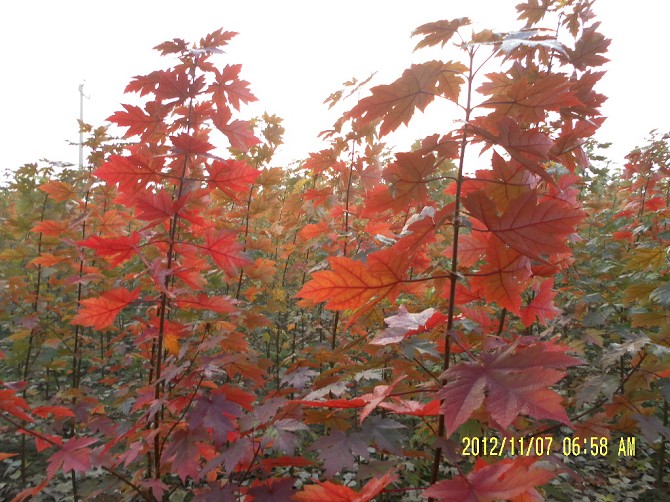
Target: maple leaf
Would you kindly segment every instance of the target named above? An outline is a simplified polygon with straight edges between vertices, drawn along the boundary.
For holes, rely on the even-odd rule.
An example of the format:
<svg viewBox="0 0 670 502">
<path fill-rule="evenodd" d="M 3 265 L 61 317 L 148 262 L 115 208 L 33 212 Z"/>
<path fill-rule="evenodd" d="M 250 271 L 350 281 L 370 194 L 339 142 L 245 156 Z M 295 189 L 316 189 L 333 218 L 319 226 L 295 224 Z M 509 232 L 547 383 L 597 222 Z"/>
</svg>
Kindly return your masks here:
<svg viewBox="0 0 670 502">
<path fill-rule="evenodd" d="M 386 486 L 397 479 L 396 475 L 389 471 L 379 478 L 375 477 L 368 482 L 359 493 L 348 487 L 342 485 L 338 485 L 328 481 L 323 482 L 317 481 L 318 485 L 308 485 L 304 487 L 303 491 L 294 495 L 291 500 L 298 502 L 370 502 L 381 493 Z"/>
<path fill-rule="evenodd" d="M 230 401 L 224 393 L 213 393 L 209 396 L 200 396 L 196 399 L 193 407 L 188 414 L 187 420 L 190 430 L 194 431 L 203 426 L 211 431 L 216 445 L 220 445 L 227 441 L 228 433 L 235 430 L 236 426 L 233 420 L 241 414 L 239 406 L 235 403 Z"/>
<path fill-rule="evenodd" d="M 443 20 L 422 25 L 417 28 L 412 32 L 412 36 L 426 35 L 415 47 L 415 51 L 421 48 L 433 46 L 439 44 L 443 47 L 450 40 L 460 27 L 471 24 L 470 19 L 465 17 L 448 21 L 450 20 Z"/>
<path fill-rule="evenodd" d="M 549 419 L 568 424 L 569 420 L 561 403 L 561 396 L 547 388 L 562 378 L 565 373 L 559 370 L 569 366 L 581 364 L 581 361 L 563 353 L 567 349 L 545 342 L 518 348 L 517 343 L 482 354 L 478 361 L 461 363 L 451 367 L 440 376 L 448 382 L 437 394 L 443 401 L 441 410 L 444 414 L 446 427 L 448 435 L 453 434 L 459 426 L 465 422 L 480 405 L 484 404 L 494 424 L 504 430 L 508 427 L 517 416 L 522 414 L 541 419 Z"/>
<path fill-rule="evenodd" d="M 559 311 L 555 306 L 553 302 L 557 292 L 551 291 L 555 280 L 551 278 L 542 282 L 539 290 L 528 306 L 522 308 L 520 314 L 520 319 L 525 326 L 530 326 L 536 319 L 541 324 L 547 324 L 548 320 L 552 319 L 558 315 Z"/>
<path fill-rule="evenodd" d="M 519 13 L 518 19 L 521 20 L 526 19 L 526 23 L 525 27 L 528 28 L 542 20 L 546 14 L 549 7 L 549 0 L 527 0 L 526 2 L 517 5 L 516 9 Z"/>
<path fill-rule="evenodd" d="M 122 288 L 117 288 L 104 293 L 98 297 L 85 299 L 80 302 L 81 308 L 71 321 L 72 324 L 77 324 L 94 328 L 100 330 L 107 328 L 112 324 L 120 311 L 139 297 L 140 289 L 138 288 L 132 291 Z"/>
<path fill-rule="evenodd" d="M 71 224 L 67 221 L 43 220 L 36 223 L 31 229 L 31 231 L 37 233 L 41 233 L 48 236 L 59 236 L 66 232 Z"/>
<path fill-rule="evenodd" d="M 34 415 L 42 418 L 46 418 L 50 415 L 59 416 L 71 417 L 75 416 L 74 412 L 68 408 L 61 406 L 41 406 L 33 408 L 32 412 Z"/>
<path fill-rule="evenodd" d="M 365 459 L 369 459 L 369 453 L 367 448 L 369 438 L 365 437 L 360 433 L 355 433 L 347 435 L 343 432 L 338 430 L 334 430 L 327 436 L 319 438 L 317 442 L 308 449 L 312 450 L 316 450 L 323 461 L 326 474 L 331 477 L 345 468 L 354 466 L 355 454 Z"/>
<path fill-rule="evenodd" d="M 440 414 L 440 401 L 436 399 L 426 403 L 415 401 L 400 400 L 396 398 L 395 402 L 383 402 L 378 406 L 398 414 L 414 416 L 436 416 Z"/>
<path fill-rule="evenodd" d="M 208 34 L 200 40 L 200 48 L 209 50 L 216 49 L 223 46 L 228 45 L 228 42 L 233 38 L 239 34 L 237 32 L 229 31 L 224 31 L 223 28 L 219 28 L 219 29 L 213 32 Z"/>
<path fill-rule="evenodd" d="M 62 445 L 61 449 L 56 452 L 49 457 L 47 471 L 49 478 L 53 477 L 60 468 L 65 473 L 72 471 L 83 473 L 87 472 L 92 467 L 92 451 L 87 446 L 97 442 L 97 439 L 84 437 L 80 438 L 74 438 L 70 439 Z"/>
<path fill-rule="evenodd" d="M 201 293 L 197 295 L 181 295 L 174 303 L 181 308 L 188 308 L 198 310 L 207 310 L 220 313 L 229 313 L 236 312 L 237 308 L 235 305 L 238 301 L 226 296 L 211 296 L 211 297 L 204 293 Z"/>
<path fill-rule="evenodd" d="M 195 441 L 202 441 L 206 439 L 202 431 L 193 432 L 185 428 L 181 428 L 172 433 L 171 440 L 164 452 L 164 457 L 172 462 L 171 471 L 179 476 L 183 483 L 188 476 L 197 481 L 200 479 L 200 461 L 201 454 Z"/>
<path fill-rule="evenodd" d="M 58 264 L 69 260 L 70 258 L 66 256 L 56 256 L 50 253 L 43 253 L 38 257 L 33 259 L 28 263 L 45 267 L 52 267 Z"/>
<path fill-rule="evenodd" d="M 499 121 L 487 118 L 479 118 L 470 122 L 469 126 L 481 137 L 487 142 L 502 146 L 510 155 L 514 159 L 531 171 L 552 184 L 553 178 L 546 171 L 542 163 L 549 160 L 549 152 L 553 145 L 552 139 L 538 128 L 522 129 L 516 121 L 510 117 L 506 116 Z"/>
<path fill-rule="evenodd" d="M 56 180 L 52 180 L 39 186 L 39 189 L 50 195 L 55 201 L 60 202 L 73 199 L 77 197 L 78 193 L 71 184 Z"/>
<path fill-rule="evenodd" d="M 371 89 L 372 96 L 363 99 L 348 113 L 346 117 L 358 119 L 363 124 L 367 124 L 381 117 L 380 137 L 395 130 L 403 124 L 408 124 L 416 109 L 424 111 L 426 107 L 436 96 L 440 95 L 457 102 L 461 86 L 464 81 L 460 75 L 468 70 L 461 63 L 434 61 L 430 61 L 422 64 L 415 64 L 403 72 L 402 76 L 392 84 L 376 86 Z"/>
<path fill-rule="evenodd" d="M 250 185 L 255 182 L 259 175 L 260 171 L 249 166 L 246 162 L 235 160 L 226 160 L 222 161 L 216 160 L 210 164 L 207 168 L 209 174 L 207 181 L 210 188 L 216 187 L 234 199 L 238 201 L 238 196 L 243 193 L 248 193 Z"/>
<path fill-rule="evenodd" d="M 308 224 L 302 227 L 298 233 L 298 237 L 302 240 L 310 240 L 314 238 L 318 237 L 326 233 L 330 228 L 329 222 L 323 221 L 316 224 Z"/>
<path fill-rule="evenodd" d="M 205 155 L 215 147 L 204 137 L 198 137 L 191 134 L 182 133 L 178 135 L 170 137 L 173 145 L 173 151 L 178 154 L 194 154 Z"/>
<path fill-rule="evenodd" d="M 288 454 L 293 454 L 298 446 L 298 437 L 293 433 L 300 431 L 309 430 L 309 428 L 304 424 L 292 418 L 286 418 L 279 420 L 273 424 L 270 430 L 275 433 L 271 433 L 273 447 L 279 451 Z"/>
<path fill-rule="evenodd" d="M 542 255 L 570 252 L 570 248 L 564 243 L 564 237 L 574 232 L 576 225 L 583 219 L 584 214 L 580 209 L 568 206 L 560 200 L 550 199 L 537 203 L 537 190 L 529 190 L 510 202 L 504 213 L 499 218 L 496 214 L 495 207 L 482 190 L 470 194 L 463 199 L 464 207 L 501 240 L 523 255 L 543 261 Z"/>
<path fill-rule="evenodd" d="M 310 280 L 295 296 L 317 302 L 327 301 L 326 308 L 334 310 L 357 310 L 358 316 L 385 298 L 394 301 L 402 289 L 402 276 L 407 269 L 409 256 L 405 255 L 400 255 L 389 250 L 384 250 L 369 255 L 367 264 L 344 257 L 328 257 L 332 270 L 315 272 Z"/>
<path fill-rule="evenodd" d="M 369 414 L 392 393 L 396 385 L 406 377 L 406 375 L 401 375 L 394 380 L 390 385 L 378 385 L 374 387 L 373 392 L 361 396 L 360 399 L 366 401 L 366 404 L 361 411 L 359 423 L 362 423 Z"/>
<path fill-rule="evenodd" d="M 372 438 L 377 448 L 395 454 L 402 455 L 402 442 L 407 436 L 401 431 L 408 427 L 392 419 L 379 416 L 375 416 L 366 421 L 362 429 L 363 435 L 367 437 Z M 435 400 L 438 404 L 435 415 L 439 414 L 439 401 Z M 381 403 L 378 407 L 387 409 L 382 405 L 386 403 Z"/>
<path fill-rule="evenodd" d="M 215 79 L 206 92 L 213 92 L 213 99 L 217 103 L 217 107 L 226 108 L 229 103 L 235 110 L 239 110 L 242 102 L 246 104 L 258 100 L 248 88 L 249 82 L 239 79 L 239 74 L 242 67 L 239 63 L 234 65 L 226 65 L 222 71 L 215 68 L 214 73 Z"/>
<path fill-rule="evenodd" d="M 253 502 L 284 502 L 289 501 L 294 494 L 293 485 L 296 479 L 290 478 L 285 478 L 279 479 L 273 477 L 263 481 L 254 481 L 251 488 L 246 492 L 253 497 Z"/>
<path fill-rule="evenodd" d="M 122 127 L 128 127 L 125 137 L 139 136 L 144 139 L 158 132 L 164 127 L 163 124 L 166 109 L 157 102 L 150 102 L 145 105 L 146 114 L 139 106 L 123 104 L 125 111 L 118 111 L 106 119 Z"/>
<path fill-rule="evenodd" d="M 486 249 L 486 261 L 480 270 L 470 278 L 470 286 L 477 296 L 481 296 L 490 302 L 494 302 L 518 315 L 521 305 L 521 294 L 525 289 L 531 273 L 530 260 L 513 249 L 506 246 L 496 238 L 489 238 L 488 245 Z"/>
<path fill-rule="evenodd" d="M 207 233 L 204 248 L 212 258 L 217 265 L 223 268 L 224 272 L 229 275 L 233 275 L 237 272 L 238 268 L 243 267 L 252 263 L 250 259 L 242 252 L 243 246 L 237 239 L 237 234 L 229 230 L 222 230 L 217 232 L 213 230 Z"/>
<path fill-rule="evenodd" d="M 341 408 L 347 409 L 364 407 L 367 403 L 367 401 L 361 398 L 356 398 L 352 399 L 333 399 L 321 401 L 308 400 L 308 399 L 297 401 L 304 406 L 313 407 L 323 407 L 340 409 Z"/>
<path fill-rule="evenodd" d="M 454 479 L 441 481 L 423 491 L 423 495 L 441 501 L 483 502 L 492 502 L 496 500 L 508 500 L 533 492 L 535 487 L 545 484 L 555 477 L 557 473 L 544 468 L 541 462 L 531 457 L 518 457 L 514 459 L 506 459 L 489 465 L 481 458 L 477 459 L 474 469 L 465 477 L 459 476 Z"/>
<path fill-rule="evenodd" d="M 458 263 L 459 267 L 471 267 L 477 263 L 483 256 L 488 246 L 488 239 L 478 232 L 473 234 L 467 234 L 459 235 L 458 250 Z M 445 249 L 441 254 L 450 258 L 452 251 L 451 249 Z"/>
<path fill-rule="evenodd" d="M 203 489 L 194 489 L 195 497 L 193 498 L 193 502 L 239 502 L 239 495 L 237 490 L 237 486 L 227 483 L 221 486 L 221 482 L 211 482 Z M 162 500 L 160 497 L 158 500 Z"/>
<path fill-rule="evenodd" d="M 6 412 L 15 417 L 27 422 L 32 422 L 34 421 L 32 417 L 25 412 L 27 411 L 31 411 L 26 401 L 22 398 L 16 395 L 16 391 L 12 389 L 2 389 L 0 392 L 0 410 Z"/>
<path fill-rule="evenodd" d="M 137 218 L 146 221 L 152 221 L 157 223 L 173 216 L 181 209 L 186 201 L 186 196 L 181 197 L 178 201 L 174 201 L 171 193 L 164 189 L 160 189 L 157 193 L 139 193 L 134 196 L 137 212 Z"/>
<path fill-rule="evenodd" d="M 120 192 L 132 192 L 144 190 L 149 183 L 153 183 L 160 184 L 162 179 L 163 159 L 162 157 L 153 156 L 147 152 L 141 149 L 137 149 L 130 156 L 111 155 L 108 160 L 95 170 L 93 174 L 97 177 L 112 184 L 118 183 Z"/>
<path fill-rule="evenodd" d="M 326 501 L 333 502 L 352 502 L 358 494 L 352 489 L 343 485 L 338 485 L 329 481 L 317 481 L 318 485 L 308 485 L 300 492 L 294 495 L 291 499 L 296 502 L 322 502 Z"/>
<path fill-rule="evenodd" d="M 227 108 L 219 108 L 212 117 L 215 126 L 226 136 L 230 143 L 232 148 L 244 152 L 253 146 L 260 143 L 260 140 L 254 135 L 252 123 L 245 120 L 237 120 L 229 121 L 233 117 Z"/>
<path fill-rule="evenodd" d="M 138 484 L 143 487 L 146 487 L 155 498 L 157 500 L 162 500 L 164 494 L 168 491 L 170 487 L 165 483 L 159 479 L 144 479 L 138 481 Z"/>
<path fill-rule="evenodd" d="M 551 74 L 531 80 L 525 75 L 515 82 L 503 88 L 503 92 L 494 94 L 491 98 L 484 102 L 480 106 L 495 108 L 495 112 L 488 117 L 496 116 L 501 118 L 507 116 L 511 117 L 521 122 L 543 122 L 547 117 L 546 111 L 552 110 L 557 111 L 563 109 L 583 105 L 574 94 L 570 80 L 565 75 Z"/>
<path fill-rule="evenodd" d="M 160 102 L 165 101 L 171 101 L 170 105 L 174 106 L 175 104 L 182 103 L 190 98 L 194 98 L 202 89 L 204 85 L 204 76 L 201 75 L 192 80 L 185 72 L 171 70 L 160 71 L 155 93 L 156 100 Z"/>
<path fill-rule="evenodd" d="M 447 318 L 440 312 L 432 308 L 427 309 L 417 314 L 408 313 L 405 306 L 401 304 L 398 314 L 384 319 L 389 327 L 372 340 L 370 343 L 374 345 L 385 345 L 393 343 L 398 343 L 411 335 L 423 332 L 430 331 L 440 324 L 445 322 Z"/>
<path fill-rule="evenodd" d="M 367 216 L 388 209 L 392 209 L 396 212 L 402 211 L 411 205 L 424 203 L 427 199 L 428 194 L 427 185 L 431 175 L 436 169 L 436 160 L 434 154 L 424 155 L 419 152 L 404 152 L 396 154 L 396 160 L 384 169 L 383 176 L 390 186 L 380 186 L 373 191 L 362 215 Z"/>
<path fill-rule="evenodd" d="M 610 60 L 600 54 L 607 52 L 611 41 L 595 30 L 601 25 L 597 22 L 584 29 L 580 38 L 576 43 L 574 50 L 567 49 L 570 63 L 580 70 L 584 70 L 589 67 L 600 66 Z"/>
</svg>

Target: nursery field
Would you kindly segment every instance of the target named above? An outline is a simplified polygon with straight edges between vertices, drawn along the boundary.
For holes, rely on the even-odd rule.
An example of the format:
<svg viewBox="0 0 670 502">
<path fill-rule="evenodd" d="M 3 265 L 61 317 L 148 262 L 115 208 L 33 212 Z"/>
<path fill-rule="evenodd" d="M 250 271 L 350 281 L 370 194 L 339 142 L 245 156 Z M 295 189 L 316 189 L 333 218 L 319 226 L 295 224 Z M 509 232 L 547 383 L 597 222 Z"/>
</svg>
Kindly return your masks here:
<svg viewBox="0 0 670 502">
<path fill-rule="evenodd" d="M 10 169 L 0 190 L 0 500 L 261 502 L 474 501 L 667 501 L 670 391 L 670 135 L 653 130 L 619 165 L 607 159 L 608 146 L 593 139 L 603 120 L 599 87 L 610 41 L 600 31 L 593 0 L 529 0 L 519 4 L 517 32 L 473 31 L 467 18 L 433 21 L 407 35 L 419 60 L 386 84 L 351 79 L 322 104 L 343 112 L 335 124 L 321 134 L 325 147 L 290 165 L 277 165 L 272 158 L 283 143 L 283 120 L 269 112 L 247 121 L 241 112 L 256 98 L 234 51 L 236 33 L 220 29 L 191 42 L 176 37 L 155 47 L 166 64 L 128 82 L 127 98 L 102 126 L 80 122 L 86 156 L 80 167 L 44 160 Z M 396 130 L 409 128 L 435 107 L 446 116 L 404 152 L 389 141 Z"/>
</svg>

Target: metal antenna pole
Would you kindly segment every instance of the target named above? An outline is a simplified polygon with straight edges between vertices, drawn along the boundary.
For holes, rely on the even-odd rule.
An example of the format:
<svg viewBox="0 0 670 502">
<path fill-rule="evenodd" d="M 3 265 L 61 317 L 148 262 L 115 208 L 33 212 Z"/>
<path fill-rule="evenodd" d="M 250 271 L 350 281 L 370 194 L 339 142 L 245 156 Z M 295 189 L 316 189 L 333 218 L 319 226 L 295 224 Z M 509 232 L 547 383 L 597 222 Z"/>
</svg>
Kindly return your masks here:
<svg viewBox="0 0 670 502">
<path fill-rule="evenodd" d="M 79 170 L 83 169 L 83 143 L 84 143 L 82 126 L 84 122 L 83 109 L 84 111 L 84 97 L 88 98 L 88 96 L 85 96 L 83 91 L 84 87 L 84 83 L 79 85 L 80 101 L 80 109 L 79 118 L 80 122 L 79 135 L 79 160 L 78 162 Z"/>
</svg>

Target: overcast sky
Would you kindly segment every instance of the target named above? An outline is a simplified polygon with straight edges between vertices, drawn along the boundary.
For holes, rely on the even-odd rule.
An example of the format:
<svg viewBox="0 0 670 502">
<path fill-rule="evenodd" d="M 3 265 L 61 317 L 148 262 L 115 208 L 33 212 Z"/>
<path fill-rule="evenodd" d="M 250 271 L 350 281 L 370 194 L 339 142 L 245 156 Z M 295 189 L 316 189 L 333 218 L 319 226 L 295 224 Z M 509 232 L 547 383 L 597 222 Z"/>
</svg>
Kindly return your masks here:
<svg viewBox="0 0 670 502">
<path fill-rule="evenodd" d="M 66 142 L 78 140 L 79 86 L 85 79 L 85 121 L 97 126 L 131 99 L 122 94 L 131 77 L 165 67 L 173 62 L 161 59 L 151 47 L 177 36 L 191 42 L 221 27 L 241 34 L 233 39 L 220 63 L 243 63 L 242 77 L 248 81 L 260 102 L 244 112 L 247 118 L 267 111 L 284 118 L 286 144 L 276 159 L 279 164 L 306 157 L 309 152 L 319 149 L 318 132 L 329 127 L 337 116 L 328 113 L 322 100 L 352 77 L 364 78 L 376 70 L 375 84 L 391 83 L 409 64 L 427 59 L 420 52 L 413 56 L 412 30 L 423 23 L 466 16 L 477 22 L 475 27 L 503 31 L 517 29 L 515 0 L 432 0 L 396 1 L 367 0 L 309 1 L 286 0 L 204 1 L 177 2 L 172 0 L 50 1 L 4 2 L 0 26 L 3 67 L 0 88 L 4 100 L 0 122 L 0 172 L 41 158 L 77 163 L 78 151 Z M 616 143 L 609 156 L 620 163 L 628 150 L 642 143 L 651 128 L 668 131 L 667 61 L 659 55 L 666 53 L 670 3 L 663 0 L 638 0 L 634 2 L 598 0 L 595 7 L 604 34 L 613 39 L 606 76 L 597 90 L 610 97 L 603 111 L 608 118 L 597 139 Z M 399 148 L 408 148 L 412 138 L 422 133 L 415 130 L 412 136 L 398 136 Z"/>
</svg>

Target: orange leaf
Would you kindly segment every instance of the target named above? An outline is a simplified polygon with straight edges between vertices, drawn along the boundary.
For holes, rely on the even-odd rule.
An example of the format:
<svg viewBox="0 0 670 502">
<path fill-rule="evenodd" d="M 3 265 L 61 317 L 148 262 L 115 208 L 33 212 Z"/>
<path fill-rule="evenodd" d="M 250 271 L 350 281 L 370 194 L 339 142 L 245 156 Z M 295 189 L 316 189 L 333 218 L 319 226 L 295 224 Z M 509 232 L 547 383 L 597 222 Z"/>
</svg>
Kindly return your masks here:
<svg viewBox="0 0 670 502">
<path fill-rule="evenodd" d="M 32 232 L 41 233 L 48 236 L 59 236 L 62 234 L 68 229 L 69 223 L 68 221 L 44 220 L 37 223 L 33 226 L 31 230 Z"/>
<path fill-rule="evenodd" d="M 468 70 L 465 66 L 459 63 L 435 61 L 431 61 L 420 64 L 414 64 L 408 69 L 393 84 L 376 86 L 371 89 L 373 95 L 363 99 L 348 113 L 348 117 L 357 119 L 366 124 L 381 118 L 380 136 L 384 136 L 393 131 L 403 124 L 408 124 L 416 109 L 424 111 L 427 105 L 432 102 L 435 96 L 441 95 L 453 101 L 457 101 L 463 78 L 459 75 Z"/>
<path fill-rule="evenodd" d="M 390 186 L 379 186 L 372 192 L 362 216 L 371 216 L 387 209 L 392 209 L 396 212 L 404 211 L 409 205 L 425 203 L 428 195 L 427 184 L 436 167 L 434 154 L 424 155 L 419 152 L 404 152 L 396 154 L 396 160 L 383 170 L 383 176 L 388 182 Z"/>
<path fill-rule="evenodd" d="M 303 491 L 296 494 L 291 499 L 296 502 L 367 502 L 371 501 L 380 494 L 387 485 L 397 479 L 397 476 L 389 471 L 384 475 L 379 478 L 373 478 L 364 486 L 359 494 L 350 488 L 332 483 L 328 481 L 323 482 L 317 481 L 318 485 L 309 485 L 304 487 Z"/>
<path fill-rule="evenodd" d="M 125 111 L 118 111 L 106 119 L 122 127 L 129 127 L 124 137 L 129 137 L 137 135 L 145 138 L 150 136 L 161 128 L 165 108 L 156 102 L 148 102 L 145 107 L 146 113 L 139 106 L 123 104 Z"/>
<path fill-rule="evenodd" d="M 331 270 L 317 272 L 312 275 L 312 279 L 300 290 L 296 296 L 318 302 L 326 301 L 326 308 L 333 310 L 345 310 L 368 309 L 383 299 L 388 297 L 393 302 L 403 287 L 401 276 L 406 270 L 409 257 L 385 250 L 369 255 L 367 264 L 344 257 L 332 257 L 328 259 L 331 266 Z"/>
<path fill-rule="evenodd" d="M 139 232 L 134 232 L 129 236 L 104 238 L 96 236 L 92 236 L 84 240 L 78 242 L 78 245 L 94 249 L 97 255 L 102 257 L 108 260 L 112 266 L 116 266 L 133 257 L 141 238 Z"/>
<path fill-rule="evenodd" d="M 206 244 L 205 248 L 216 264 L 222 268 L 228 275 L 234 275 L 240 267 L 246 266 L 252 263 L 246 255 L 242 252 L 243 246 L 237 240 L 237 234 L 228 230 L 223 230 L 216 233 L 210 232 L 206 237 Z"/>
<path fill-rule="evenodd" d="M 102 294 L 100 297 L 86 299 L 81 301 L 81 309 L 73 319 L 70 323 L 88 326 L 101 330 L 110 326 L 122 309 L 139 297 L 139 288 L 132 291 L 122 288 L 117 288 Z"/>
<path fill-rule="evenodd" d="M 73 199 L 77 196 L 77 193 L 70 184 L 60 181 L 53 180 L 43 184 L 39 188 L 51 196 L 51 198 L 58 202 L 61 202 L 66 200 Z"/>
</svg>

